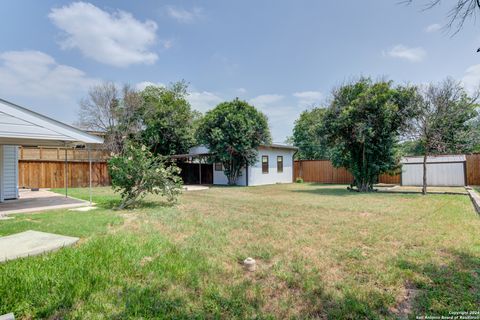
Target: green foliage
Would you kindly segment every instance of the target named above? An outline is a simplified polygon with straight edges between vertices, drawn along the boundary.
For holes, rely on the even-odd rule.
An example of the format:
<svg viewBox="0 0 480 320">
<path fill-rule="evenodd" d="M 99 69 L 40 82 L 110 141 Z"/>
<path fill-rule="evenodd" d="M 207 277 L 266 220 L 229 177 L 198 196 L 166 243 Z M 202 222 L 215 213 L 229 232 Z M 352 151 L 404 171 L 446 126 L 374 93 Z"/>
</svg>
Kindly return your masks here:
<svg viewBox="0 0 480 320">
<path fill-rule="evenodd" d="M 175 202 L 178 195 L 180 194 L 182 182 L 179 176 L 180 169 L 172 164 L 166 166 L 161 158 L 153 154 L 144 146 L 139 147 L 134 144 L 127 142 L 125 146 L 122 154 L 114 155 L 108 160 L 108 167 L 112 182 L 112 188 L 121 194 L 122 200 L 119 209 L 130 207 L 135 205 L 137 201 L 143 198 L 150 193 L 159 194 L 166 197 L 169 203 Z"/>
<path fill-rule="evenodd" d="M 165 155 L 182 154 L 187 153 L 190 148 L 195 145 L 194 135 L 200 113 L 192 110 L 190 105 L 186 98 L 187 94 L 187 85 L 183 82 L 177 82 L 168 87 L 147 86 L 141 94 L 143 99 L 142 116 L 142 121 L 144 128 L 140 135 L 141 142 L 150 147 L 153 153 L 159 155 Z"/>
<path fill-rule="evenodd" d="M 406 141 L 399 143 L 398 148 L 399 152 L 401 156 L 416 156 L 423 155 L 424 151 L 424 149 L 420 141 L 416 140 L 408 140 L 410 141 Z"/>
<path fill-rule="evenodd" d="M 324 136 L 331 151 L 331 160 L 336 167 L 345 167 L 351 172 L 355 179 L 354 184 L 360 191 L 371 191 L 379 175 L 383 173 L 395 170 L 398 166 L 398 158 L 395 146 L 402 131 L 406 126 L 408 119 L 413 116 L 413 109 L 411 104 L 414 88 L 402 87 L 393 88 L 391 82 L 387 81 L 374 82 L 370 79 L 362 78 L 358 82 L 345 85 L 334 92 L 333 99 L 324 119 L 324 124 L 320 133 Z"/>
<path fill-rule="evenodd" d="M 247 165 L 251 165 L 255 163 L 257 155 L 257 149 L 260 144 L 266 143 L 270 143 L 271 139 L 269 130 L 267 117 L 262 113 L 248 103 L 238 99 L 228 102 L 224 102 L 208 112 L 201 121 L 199 126 L 197 135 L 199 142 L 208 146 L 212 154 L 212 161 L 223 163 L 225 175 L 228 177 L 228 183 L 232 185 L 236 184 L 237 180 L 241 173 L 241 169 Z"/>
<path fill-rule="evenodd" d="M 310 110 L 303 111 L 300 116 L 295 122 L 292 139 L 295 146 L 299 148 L 297 155 L 296 154 L 297 159 L 309 160 L 328 159 L 329 157 L 328 147 L 326 144 L 325 138 L 320 134 L 326 112 L 326 108 L 314 108 Z"/>
<path fill-rule="evenodd" d="M 304 182 L 303 178 L 299 177 L 297 177 L 295 181 L 297 183 L 304 183 Z"/>
<path fill-rule="evenodd" d="M 464 153 L 473 151 L 478 141 L 478 132 L 475 132 L 474 126 L 475 122 L 474 119 L 478 116 L 476 98 L 470 98 L 459 81 L 448 78 L 438 84 L 432 84 L 425 86 L 416 89 L 414 99 L 415 117 L 413 117 L 409 125 L 409 128 L 416 141 L 420 145 L 423 152 L 424 163 L 423 164 L 423 184 L 422 193 L 427 194 L 427 169 L 426 162 L 428 154 Z"/>
</svg>

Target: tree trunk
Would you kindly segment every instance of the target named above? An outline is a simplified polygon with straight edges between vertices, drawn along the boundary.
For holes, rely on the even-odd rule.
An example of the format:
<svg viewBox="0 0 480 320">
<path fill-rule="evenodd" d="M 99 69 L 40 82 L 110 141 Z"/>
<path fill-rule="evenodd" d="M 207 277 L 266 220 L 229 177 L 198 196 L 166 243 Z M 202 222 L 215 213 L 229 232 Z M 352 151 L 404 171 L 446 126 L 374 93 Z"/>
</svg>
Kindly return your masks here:
<svg viewBox="0 0 480 320">
<path fill-rule="evenodd" d="M 427 193 L 427 159 L 428 155 L 426 151 L 424 154 L 423 163 L 423 178 L 422 191 L 422 195 L 426 195 Z"/>
</svg>

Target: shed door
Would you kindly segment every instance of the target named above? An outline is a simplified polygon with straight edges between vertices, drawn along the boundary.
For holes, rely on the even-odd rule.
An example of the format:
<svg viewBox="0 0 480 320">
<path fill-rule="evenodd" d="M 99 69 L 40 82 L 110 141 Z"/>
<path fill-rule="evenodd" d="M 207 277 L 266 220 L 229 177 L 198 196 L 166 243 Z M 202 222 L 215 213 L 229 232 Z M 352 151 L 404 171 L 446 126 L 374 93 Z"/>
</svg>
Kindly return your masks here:
<svg viewBox="0 0 480 320">
<path fill-rule="evenodd" d="M 18 198 L 18 151 L 17 146 L 4 145 L 3 148 L 3 191 L 4 199 L 14 199 Z"/>
<path fill-rule="evenodd" d="M 465 186 L 465 167 L 463 162 L 456 162 L 452 163 L 427 163 L 427 184 L 430 186 Z M 419 186 L 423 184 L 423 164 L 404 164 L 402 170 L 402 185 Z"/>
</svg>

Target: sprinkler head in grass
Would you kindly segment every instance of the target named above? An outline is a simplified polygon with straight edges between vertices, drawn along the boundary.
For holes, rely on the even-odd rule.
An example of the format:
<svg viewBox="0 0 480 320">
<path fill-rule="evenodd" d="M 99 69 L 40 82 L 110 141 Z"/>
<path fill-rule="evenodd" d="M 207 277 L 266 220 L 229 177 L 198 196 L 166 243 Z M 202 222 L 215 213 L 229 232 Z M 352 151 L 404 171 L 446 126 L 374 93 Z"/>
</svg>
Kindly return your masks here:
<svg viewBox="0 0 480 320">
<path fill-rule="evenodd" d="M 256 270 L 256 262 L 253 258 L 249 257 L 245 259 L 244 262 L 245 269 L 252 272 Z"/>
</svg>

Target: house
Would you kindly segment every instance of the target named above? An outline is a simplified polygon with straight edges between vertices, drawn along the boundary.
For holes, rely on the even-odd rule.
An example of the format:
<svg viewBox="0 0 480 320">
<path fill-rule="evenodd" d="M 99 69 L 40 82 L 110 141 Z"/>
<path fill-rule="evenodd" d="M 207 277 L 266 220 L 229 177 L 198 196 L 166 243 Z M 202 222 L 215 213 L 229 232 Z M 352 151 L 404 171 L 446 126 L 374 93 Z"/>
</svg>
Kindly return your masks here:
<svg viewBox="0 0 480 320">
<path fill-rule="evenodd" d="M 237 185 L 244 186 L 253 186 L 293 182 L 293 170 L 294 156 L 298 149 L 292 146 L 275 144 L 269 145 L 259 145 L 257 152 L 257 159 L 255 164 L 242 169 L 240 177 L 238 178 Z M 174 156 L 173 158 L 186 160 L 178 165 L 182 170 L 182 178 L 186 184 L 203 184 L 228 185 L 228 179 L 224 173 L 224 169 L 221 163 L 209 163 L 208 159 L 211 154 L 207 147 L 203 146 L 198 146 L 191 149 L 188 154 Z"/>
<path fill-rule="evenodd" d="M 9 199 L 15 199 L 19 197 L 18 186 L 18 146 L 73 147 L 79 145 L 91 146 L 89 145 L 103 143 L 103 139 L 86 133 L 83 131 L 58 121 L 52 119 L 2 99 L 0 99 L 0 202 Z M 69 179 L 68 175 L 64 178 Z"/>
</svg>

